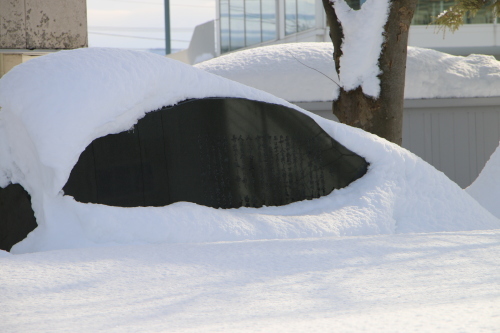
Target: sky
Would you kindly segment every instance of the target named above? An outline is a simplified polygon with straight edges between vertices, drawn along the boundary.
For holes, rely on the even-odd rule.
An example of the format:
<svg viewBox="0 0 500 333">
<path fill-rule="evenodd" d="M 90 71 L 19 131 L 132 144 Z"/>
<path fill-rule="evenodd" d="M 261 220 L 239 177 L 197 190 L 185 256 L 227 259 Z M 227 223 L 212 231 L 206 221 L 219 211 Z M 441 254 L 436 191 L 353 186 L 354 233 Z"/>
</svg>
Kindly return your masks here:
<svg viewBox="0 0 500 333">
<path fill-rule="evenodd" d="M 113 47 L 138 49 L 165 48 L 164 33 L 164 0 L 87 0 L 87 7 L 89 38 L 89 47 Z M 195 26 L 215 18 L 215 0 L 170 0 L 171 40 L 171 45 L 173 52 L 187 48 Z"/>
</svg>

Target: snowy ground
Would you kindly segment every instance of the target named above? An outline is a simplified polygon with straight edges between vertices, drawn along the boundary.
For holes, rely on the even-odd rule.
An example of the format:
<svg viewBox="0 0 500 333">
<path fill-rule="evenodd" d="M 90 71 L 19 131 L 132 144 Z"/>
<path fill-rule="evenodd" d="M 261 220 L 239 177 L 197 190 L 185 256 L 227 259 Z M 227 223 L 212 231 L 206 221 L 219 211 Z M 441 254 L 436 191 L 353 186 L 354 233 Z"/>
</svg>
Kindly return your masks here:
<svg viewBox="0 0 500 333">
<path fill-rule="evenodd" d="M 205 332 L 213 331 L 318 332 L 496 332 L 500 326 L 500 230 L 488 231 L 309 239 L 249 241 L 194 244 L 167 244 L 52 251 L 1 258 L 0 293 L 2 308 L 0 332 L 88 332 L 95 331 L 118 332 Z"/>
</svg>

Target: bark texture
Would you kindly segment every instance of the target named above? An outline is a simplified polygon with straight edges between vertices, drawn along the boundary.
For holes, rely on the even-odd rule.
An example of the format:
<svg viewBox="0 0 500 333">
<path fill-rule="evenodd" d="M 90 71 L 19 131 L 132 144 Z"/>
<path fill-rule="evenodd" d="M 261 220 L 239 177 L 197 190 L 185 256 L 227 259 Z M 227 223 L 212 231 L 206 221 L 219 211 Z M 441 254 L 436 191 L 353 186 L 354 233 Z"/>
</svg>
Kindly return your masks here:
<svg viewBox="0 0 500 333">
<path fill-rule="evenodd" d="M 408 36 L 409 28 L 416 6 L 417 0 L 392 0 L 388 19 L 384 28 L 385 32 L 385 39 L 379 59 L 381 90 L 379 97 L 375 99 L 363 94 L 361 87 L 347 92 L 341 88 L 338 99 L 333 102 L 333 113 L 339 118 L 340 122 L 363 129 L 386 139 L 399 145 L 402 145 L 402 129 L 404 94 L 404 89 Z M 343 36 L 342 27 L 338 20 L 334 10 L 331 5 L 331 0 L 322 0 L 330 29 L 330 36 L 334 46 L 334 59 L 337 72 L 339 72 L 339 64 Z"/>
</svg>

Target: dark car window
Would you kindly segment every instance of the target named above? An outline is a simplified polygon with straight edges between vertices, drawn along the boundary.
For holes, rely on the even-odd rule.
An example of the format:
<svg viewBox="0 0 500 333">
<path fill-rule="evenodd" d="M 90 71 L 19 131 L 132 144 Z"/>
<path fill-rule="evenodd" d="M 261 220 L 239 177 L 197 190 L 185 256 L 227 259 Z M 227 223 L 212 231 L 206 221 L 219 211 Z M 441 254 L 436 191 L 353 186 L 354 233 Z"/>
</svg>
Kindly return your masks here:
<svg viewBox="0 0 500 333">
<path fill-rule="evenodd" d="M 37 224 L 31 203 L 31 198 L 27 191 L 19 184 L 10 184 L 4 188 L 0 188 L 0 249 L 3 250 L 10 251 L 11 247 L 25 238 L 32 231 L 37 227 Z"/>
<path fill-rule="evenodd" d="M 207 98 L 187 101 L 149 113 L 136 124 L 132 130 L 99 138 L 93 141 L 81 155 L 64 188 L 65 194 L 73 196 L 77 201 L 125 207 L 144 206 L 162 206 L 181 201 L 186 201 L 217 208 L 277 206 L 307 199 L 319 198 L 347 185 L 365 174 L 368 166 L 366 161 L 337 142 L 309 117 L 295 110 L 279 105 L 237 98 Z"/>
</svg>

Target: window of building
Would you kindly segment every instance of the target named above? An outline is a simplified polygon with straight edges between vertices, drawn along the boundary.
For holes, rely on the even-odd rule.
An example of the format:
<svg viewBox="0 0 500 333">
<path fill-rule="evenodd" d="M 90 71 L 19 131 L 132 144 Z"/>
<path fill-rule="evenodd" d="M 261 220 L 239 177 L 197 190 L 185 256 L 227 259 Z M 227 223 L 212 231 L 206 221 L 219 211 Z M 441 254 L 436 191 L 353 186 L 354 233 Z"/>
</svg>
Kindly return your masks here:
<svg viewBox="0 0 500 333">
<path fill-rule="evenodd" d="M 225 53 L 230 51 L 230 36 L 229 13 L 229 0 L 220 0 L 219 5 L 220 3 L 220 43 L 221 53 Z"/>
<path fill-rule="evenodd" d="M 412 24 L 415 25 L 427 25 L 433 22 L 436 17 L 445 10 L 457 3 L 455 1 L 439 0 L 419 0 L 413 17 Z M 494 17 L 488 8 L 480 9 L 474 17 L 464 18 L 465 24 L 486 24 L 494 22 Z M 347 0 L 348 5 L 355 10 L 359 10 L 361 6 L 367 0 Z"/>
<path fill-rule="evenodd" d="M 262 42 L 261 14 L 261 0 L 245 0 L 245 24 L 246 22 L 245 31 L 245 39 L 246 45 L 252 45 L 257 44 Z"/>
<path fill-rule="evenodd" d="M 261 0 L 261 5 L 262 13 L 261 11 L 262 29 L 262 42 L 273 40 L 277 38 L 276 12 L 276 2 L 273 0 Z"/>
<path fill-rule="evenodd" d="M 419 0 L 413 19 L 412 24 L 417 25 L 426 25 L 432 23 L 437 16 L 442 12 L 455 4 L 455 1 L 431 0 Z M 484 8 L 479 10 L 475 16 L 470 18 L 464 18 L 465 24 L 486 24 L 494 22 L 494 17 L 491 12 L 491 10 Z"/>
<path fill-rule="evenodd" d="M 276 28 L 276 2 L 273 0 L 219 0 L 220 16 L 220 41 L 221 53 L 224 53 L 278 38 L 277 37 Z"/>
<path fill-rule="evenodd" d="M 241 48 L 246 46 L 245 39 L 245 13 L 244 9 L 245 5 L 245 0 L 229 0 L 229 11 L 230 15 L 229 19 L 230 23 L 230 45 L 232 50 Z"/>
<path fill-rule="evenodd" d="M 285 0 L 285 34 L 288 35 L 302 31 L 314 28 L 315 24 L 315 0 Z"/>
</svg>

